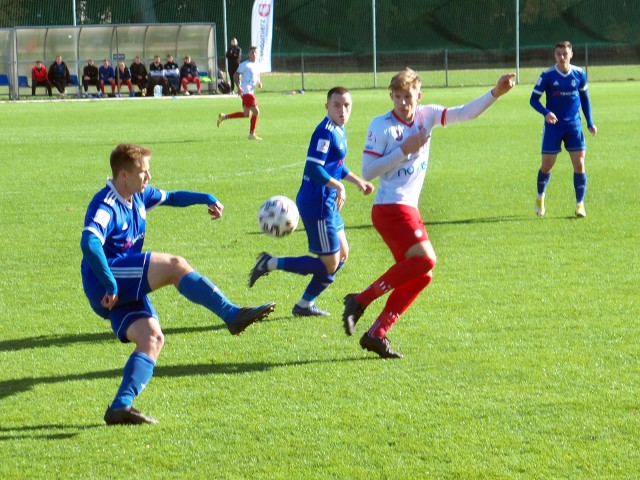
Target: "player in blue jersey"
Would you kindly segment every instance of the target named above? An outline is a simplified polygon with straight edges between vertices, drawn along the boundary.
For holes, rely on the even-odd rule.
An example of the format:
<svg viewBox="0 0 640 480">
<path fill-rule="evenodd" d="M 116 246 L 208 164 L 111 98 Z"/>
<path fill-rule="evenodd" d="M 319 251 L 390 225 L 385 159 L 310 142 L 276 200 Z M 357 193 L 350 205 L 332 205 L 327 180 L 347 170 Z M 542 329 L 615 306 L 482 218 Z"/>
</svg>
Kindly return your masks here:
<svg viewBox="0 0 640 480">
<path fill-rule="evenodd" d="M 292 312 L 294 316 L 325 316 L 330 314 L 318 308 L 315 302 L 317 298 L 334 280 L 335 275 L 348 258 L 349 248 L 344 230 L 344 225 L 340 212 L 346 200 L 346 191 L 342 179 L 355 184 L 366 196 L 374 191 L 373 184 L 360 178 L 348 169 L 344 162 L 347 154 L 347 136 L 345 126 L 349 119 L 352 107 L 352 100 L 349 91 L 342 87 L 335 87 L 328 91 L 326 105 L 327 115 L 316 128 L 311 138 L 300 188 L 296 198 L 296 202 L 307 233 L 309 251 L 318 257 L 306 256 L 276 258 L 265 252 L 261 253 L 249 276 L 249 287 L 253 286 L 258 279 L 273 270 L 281 270 L 302 275 L 313 275 L 302 297 L 294 306 Z"/>
<path fill-rule="evenodd" d="M 556 43 L 554 51 L 556 64 L 543 72 L 534 87 L 530 100 L 531 106 L 545 117 L 542 144 L 542 163 L 537 178 L 537 194 L 535 211 L 538 216 L 545 216 L 545 194 L 552 170 L 563 143 L 570 156 L 574 171 L 573 176 L 576 200 L 575 216 L 586 217 L 584 202 L 587 185 L 587 177 L 585 169 L 585 158 L 586 144 L 581 125 L 580 109 L 581 107 L 590 133 L 596 136 L 597 130 L 592 118 L 591 106 L 587 88 L 587 77 L 584 71 L 570 63 L 573 54 L 572 45 L 567 40 Z M 546 94 L 546 108 L 540 101 L 542 94 Z"/>
<path fill-rule="evenodd" d="M 150 186 L 149 164 L 152 151 L 138 145 L 120 144 L 112 151 L 110 159 L 112 174 L 105 187 L 94 196 L 87 209 L 81 243 L 82 254 L 81 271 L 84 290 L 92 308 L 100 317 L 110 320 L 112 329 L 122 343 L 133 342 L 136 348 L 124 367 L 122 383 L 111 405 L 107 408 L 104 419 L 107 424 L 125 424 L 158 423 L 155 419 L 141 413 L 132 406 L 133 400 L 145 387 L 151 378 L 159 355 L 164 343 L 164 338 L 156 312 L 147 294 L 167 285 L 174 285 L 182 295 L 192 302 L 202 305 L 224 320 L 230 332 L 237 336 L 254 322 L 267 316 L 275 307 L 274 303 L 242 308 L 230 302 L 211 281 L 194 270 L 184 258 L 164 253 L 146 252 L 142 250 L 146 229 L 147 213 L 159 206 L 187 207 L 193 205 L 207 205 L 209 214 L 214 220 L 221 217 L 224 207 L 213 195 L 187 191 L 164 191 Z"/>
</svg>

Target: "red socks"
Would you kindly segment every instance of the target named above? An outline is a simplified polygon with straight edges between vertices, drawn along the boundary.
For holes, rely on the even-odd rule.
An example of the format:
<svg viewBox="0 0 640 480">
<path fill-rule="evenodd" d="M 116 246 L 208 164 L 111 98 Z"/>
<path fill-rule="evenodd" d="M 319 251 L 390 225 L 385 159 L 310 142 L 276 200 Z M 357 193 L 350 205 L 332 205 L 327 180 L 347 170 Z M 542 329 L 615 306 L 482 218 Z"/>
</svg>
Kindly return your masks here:
<svg viewBox="0 0 640 480">
<path fill-rule="evenodd" d="M 367 306 L 388 291 L 393 290 L 386 303 L 385 307 L 369 330 L 368 335 L 384 338 L 388 331 L 397 320 L 411 305 L 419 295 L 430 283 L 432 279 L 432 270 L 435 265 L 435 261 L 428 257 L 412 257 L 395 264 L 365 290 L 356 296 L 356 301 L 362 305 Z"/>
<path fill-rule="evenodd" d="M 435 261 L 428 257 L 411 257 L 395 264 L 389 269 L 373 283 L 362 292 L 356 296 L 356 301 L 365 307 L 387 292 L 417 277 L 423 276 L 430 271 L 435 265 Z"/>
</svg>

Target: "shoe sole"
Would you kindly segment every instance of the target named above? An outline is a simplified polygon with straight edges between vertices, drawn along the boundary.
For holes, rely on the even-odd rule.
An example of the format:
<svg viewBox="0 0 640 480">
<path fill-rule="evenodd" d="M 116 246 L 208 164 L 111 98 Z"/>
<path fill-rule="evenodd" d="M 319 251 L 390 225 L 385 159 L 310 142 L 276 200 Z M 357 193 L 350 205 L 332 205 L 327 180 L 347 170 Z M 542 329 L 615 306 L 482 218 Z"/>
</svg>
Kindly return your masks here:
<svg viewBox="0 0 640 480">
<path fill-rule="evenodd" d="M 292 315 L 295 317 L 326 317 L 331 316 L 329 312 L 315 314 L 311 314 L 296 312 L 292 311 Z"/>
</svg>

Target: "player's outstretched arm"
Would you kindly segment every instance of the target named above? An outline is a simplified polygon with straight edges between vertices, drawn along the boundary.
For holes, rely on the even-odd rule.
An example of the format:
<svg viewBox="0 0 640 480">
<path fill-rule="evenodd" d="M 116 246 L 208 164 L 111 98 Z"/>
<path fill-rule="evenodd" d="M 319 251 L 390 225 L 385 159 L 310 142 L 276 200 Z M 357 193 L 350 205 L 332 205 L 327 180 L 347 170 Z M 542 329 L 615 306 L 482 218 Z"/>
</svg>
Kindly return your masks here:
<svg viewBox="0 0 640 480">
<path fill-rule="evenodd" d="M 515 85 L 515 81 L 514 79 L 516 75 L 515 73 L 507 73 L 509 74 L 502 75 L 498 81 L 496 85 L 491 91 L 492 95 L 497 98 L 509 92 Z"/>
</svg>

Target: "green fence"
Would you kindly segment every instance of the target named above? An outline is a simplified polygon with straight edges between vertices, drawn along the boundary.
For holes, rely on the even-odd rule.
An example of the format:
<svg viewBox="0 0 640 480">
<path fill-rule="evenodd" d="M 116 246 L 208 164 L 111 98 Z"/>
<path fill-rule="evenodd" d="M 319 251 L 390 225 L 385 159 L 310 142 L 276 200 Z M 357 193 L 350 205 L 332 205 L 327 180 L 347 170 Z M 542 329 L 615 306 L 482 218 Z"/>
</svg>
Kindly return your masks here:
<svg viewBox="0 0 640 480">
<path fill-rule="evenodd" d="M 569 39 L 575 47 L 574 63 L 588 68 L 591 80 L 623 80 L 638 78 L 634 67 L 640 63 L 640 0 L 431 0 L 398 2 L 394 0 L 275 0 L 274 35 L 272 66 L 275 75 L 282 75 L 282 89 L 325 88 L 322 77 L 348 73 L 357 75 L 357 87 L 367 88 L 376 85 L 377 75 L 411 66 L 423 72 L 427 85 L 460 85 L 485 83 L 485 76 L 478 71 L 521 68 L 521 82 L 537 75 L 541 69 L 553 63 L 552 46 L 559 39 Z M 0 27 L 103 24 L 208 22 L 217 24 L 217 56 L 223 59 L 225 47 L 231 37 L 236 37 L 246 53 L 250 40 L 252 0 L 63 0 L 59 2 L 40 0 L 4 0 L 0 15 Z"/>
</svg>

